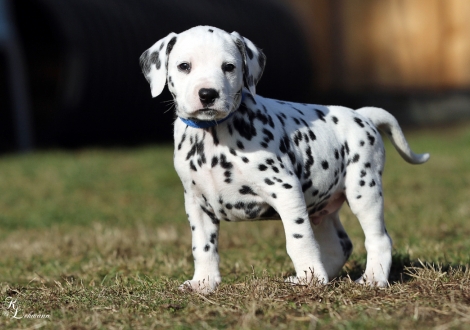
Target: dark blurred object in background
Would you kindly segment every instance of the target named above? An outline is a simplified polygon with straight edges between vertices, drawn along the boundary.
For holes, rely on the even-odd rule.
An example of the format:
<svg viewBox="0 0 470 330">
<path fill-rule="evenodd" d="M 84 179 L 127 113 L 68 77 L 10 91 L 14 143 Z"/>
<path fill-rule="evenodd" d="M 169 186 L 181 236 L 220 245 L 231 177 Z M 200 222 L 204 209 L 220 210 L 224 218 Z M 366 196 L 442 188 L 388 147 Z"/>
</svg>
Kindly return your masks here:
<svg viewBox="0 0 470 330">
<path fill-rule="evenodd" d="M 181 32 L 195 25 L 213 25 L 231 32 L 235 30 L 246 36 L 267 53 L 267 67 L 258 89 L 259 93 L 265 96 L 306 102 L 311 87 L 312 70 L 305 39 L 299 26 L 287 7 L 280 2 L 269 0 L 180 0 L 176 1 L 150 0 L 131 1 L 127 0 L 23 0 L 10 2 L 25 59 L 28 85 L 31 97 L 33 123 L 32 127 L 34 147 L 77 147 L 93 145 L 132 145 L 172 139 L 172 124 L 174 114 L 163 101 L 172 98 L 167 91 L 156 99 L 151 98 L 150 89 L 140 70 L 139 59 L 141 53 L 170 32 Z M 6 73 L 5 58 L 3 52 L 0 59 L 0 97 L 2 110 L 0 114 L 0 151 L 13 150 L 16 146 L 11 90 Z"/>
<path fill-rule="evenodd" d="M 238 31 L 261 47 L 267 55 L 267 67 L 257 90 L 263 96 L 299 102 L 343 105 L 354 108 L 365 106 L 383 107 L 395 115 L 402 126 L 424 126 L 448 124 L 470 119 L 470 0 L 437 1 L 417 0 L 398 1 L 394 0 L 176 0 L 0 0 L 0 152 L 18 149 L 28 150 L 28 132 L 33 132 L 31 139 L 36 147 L 77 147 L 93 145 L 132 145 L 172 140 L 173 113 L 165 101 L 172 99 L 167 91 L 154 100 L 150 95 L 150 89 L 140 70 L 138 60 L 142 52 L 170 32 L 180 32 L 197 25 L 211 25 L 230 31 Z M 10 5 L 17 38 L 10 38 L 10 50 L 2 40 L 2 3 Z M 17 63 L 12 75 L 8 71 L 13 61 Z M 21 63 L 25 64 L 25 75 L 21 74 Z"/>
</svg>

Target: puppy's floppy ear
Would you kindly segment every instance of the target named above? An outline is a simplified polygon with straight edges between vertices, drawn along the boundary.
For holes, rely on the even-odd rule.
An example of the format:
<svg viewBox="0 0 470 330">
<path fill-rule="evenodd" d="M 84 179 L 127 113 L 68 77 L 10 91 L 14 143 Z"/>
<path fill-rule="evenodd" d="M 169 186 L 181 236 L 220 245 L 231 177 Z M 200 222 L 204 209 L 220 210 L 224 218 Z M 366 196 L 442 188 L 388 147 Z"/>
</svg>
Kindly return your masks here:
<svg viewBox="0 0 470 330">
<path fill-rule="evenodd" d="M 171 32 L 168 36 L 158 41 L 140 56 L 140 63 L 142 71 L 145 77 L 150 84 L 152 97 L 155 97 L 161 94 L 166 83 L 168 59 L 170 53 L 177 39 L 177 34 Z"/>
<path fill-rule="evenodd" d="M 263 52 L 248 39 L 242 36 L 237 32 L 235 31 L 230 34 L 233 40 L 242 54 L 244 66 L 244 81 L 246 86 L 249 90 L 252 95 L 256 95 L 256 89 L 255 87 L 262 75 L 265 67 L 266 61 L 266 57 Z"/>
</svg>

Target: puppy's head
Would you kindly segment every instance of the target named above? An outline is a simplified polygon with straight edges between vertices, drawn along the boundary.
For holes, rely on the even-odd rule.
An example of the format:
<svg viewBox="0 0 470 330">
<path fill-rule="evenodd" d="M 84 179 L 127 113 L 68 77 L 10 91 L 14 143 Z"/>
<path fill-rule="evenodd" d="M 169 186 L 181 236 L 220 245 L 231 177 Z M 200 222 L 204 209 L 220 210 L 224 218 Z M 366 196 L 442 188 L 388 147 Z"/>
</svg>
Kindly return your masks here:
<svg viewBox="0 0 470 330">
<path fill-rule="evenodd" d="M 152 96 L 156 97 L 161 93 L 166 83 L 174 98 L 177 116 L 187 119 L 194 119 L 202 121 L 219 120 L 224 118 L 237 109 L 241 103 L 243 86 L 247 88 L 251 94 L 255 95 L 255 87 L 262 75 L 265 64 L 265 57 L 262 51 L 247 39 L 234 32 L 230 34 L 220 29 L 207 26 L 199 26 L 178 34 L 172 33 L 157 42 L 149 49 L 143 53 L 140 59 L 142 70 L 151 87 Z"/>
</svg>

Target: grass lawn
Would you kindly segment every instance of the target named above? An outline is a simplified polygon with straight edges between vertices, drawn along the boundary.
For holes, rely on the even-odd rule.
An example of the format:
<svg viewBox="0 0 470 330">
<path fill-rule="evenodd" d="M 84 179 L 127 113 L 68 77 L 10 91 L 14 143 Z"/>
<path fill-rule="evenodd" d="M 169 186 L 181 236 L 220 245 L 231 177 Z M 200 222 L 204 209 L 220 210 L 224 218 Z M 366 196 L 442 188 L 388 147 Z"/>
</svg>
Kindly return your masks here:
<svg viewBox="0 0 470 330">
<path fill-rule="evenodd" d="M 4 155 L 0 157 L 0 277 L 0 329 L 221 329 L 431 329 L 470 329 L 470 167 L 470 125 L 457 127 L 407 132 L 408 140 L 416 152 L 431 152 L 431 160 L 424 165 L 414 166 L 404 163 L 387 140 L 387 163 L 384 175 L 387 228 L 394 242 L 394 253 L 390 287 L 383 289 L 360 286 L 351 281 L 359 276 L 365 265 L 364 237 L 359 224 L 346 207 L 342 210 L 342 220 L 354 244 L 354 252 L 339 278 L 322 287 L 289 286 L 283 283 L 283 278 L 293 274 L 293 267 L 286 253 L 283 229 L 281 222 L 221 223 L 220 248 L 223 282 L 215 293 L 205 297 L 197 294 L 178 292 L 178 285 L 192 276 L 193 266 L 189 228 L 184 211 L 182 187 L 172 166 L 172 146 L 152 146 L 133 149 L 88 149 L 74 152 L 48 151 L 22 155 Z"/>
</svg>

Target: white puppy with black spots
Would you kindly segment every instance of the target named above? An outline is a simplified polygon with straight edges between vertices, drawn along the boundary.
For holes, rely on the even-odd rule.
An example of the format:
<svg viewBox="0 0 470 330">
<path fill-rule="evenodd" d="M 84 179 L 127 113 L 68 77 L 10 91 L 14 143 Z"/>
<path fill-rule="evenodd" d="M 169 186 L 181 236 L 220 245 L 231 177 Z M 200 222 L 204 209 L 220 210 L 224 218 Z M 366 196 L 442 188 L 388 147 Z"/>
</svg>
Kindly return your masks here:
<svg viewBox="0 0 470 330">
<path fill-rule="evenodd" d="M 171 33 L 142 54 L 140 61 L 144 75 L 150 84 L 153 98 L 161 93 L 166 83 L 173 96 L 177 118 L 174 124 L 175 153 L 174 164 L 185 190 L 185 207 L 192 231 L 192 248 L 195 265 L 194 277 L 180 287 L 203 293 L 212 292 L 221 281 L 218 250 L 219 222 L 267 219 L 281 219 L 285 230 L 287 251 L 294 264 L 296 276 L 286 279 L 294 283 L 326 283 L 339 273 L 352 251 L 352 244 L 339 219 L 340 208 L 346 200 L 363 228 L 367 253 L 367 265 L 364 273 L 356 282 L 383 287 L 387 285 L 392 259 L 392 241 L 385 228 L 381 176 L 385 159 L 385 153 L 379 129 L 388 136 L 399 153 L 408 163 L 419 164 L 428 160 L 429 154 L 416 155 L 412 152 L 395 118 L 383 109 L 369 107 L 354 110 L 343 107 L 293 103 L 264 98 L 255 94 L 255 86 L 261 77 L 265 64 L 265 55 L 251 41 L 235 32 L 229 33 L 214 27 L 198 26 L 179 34 Z"/>
</svg>

